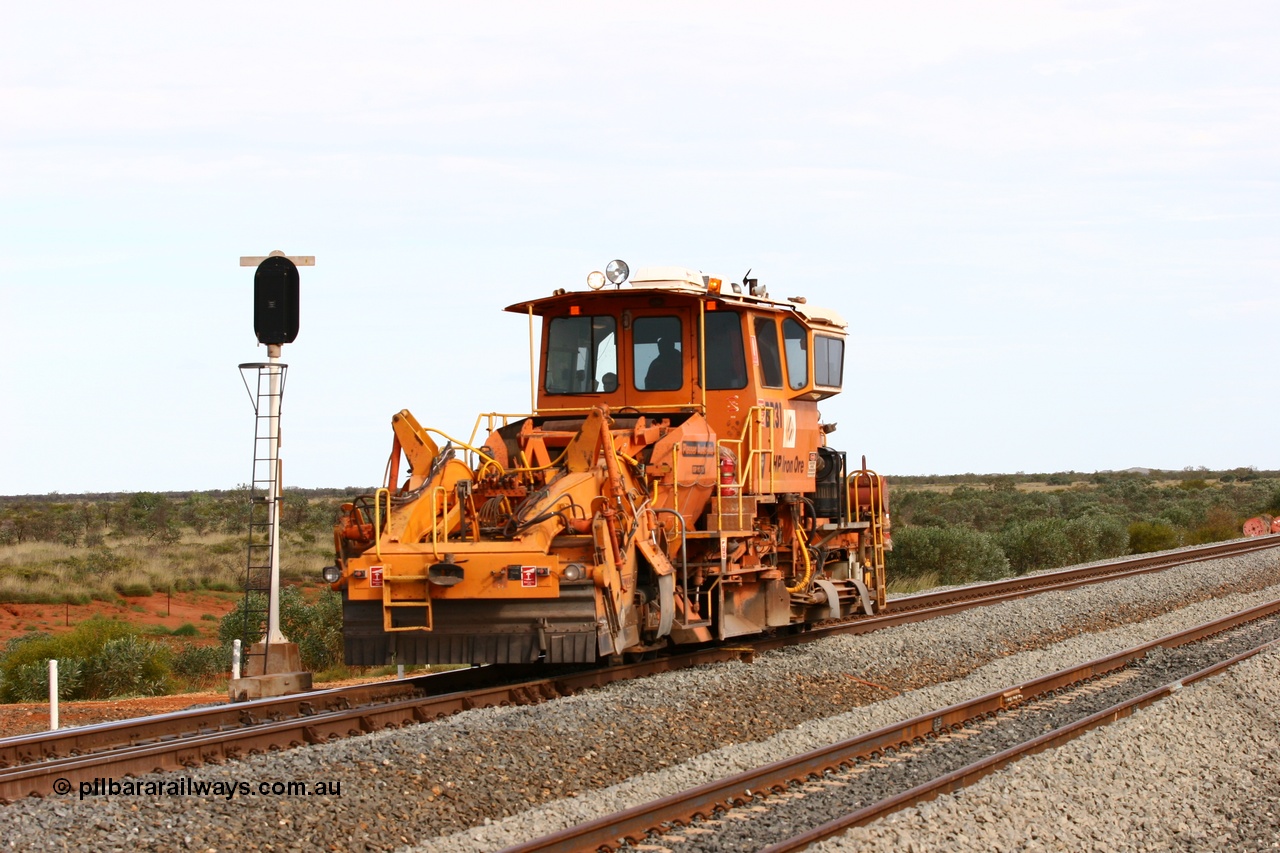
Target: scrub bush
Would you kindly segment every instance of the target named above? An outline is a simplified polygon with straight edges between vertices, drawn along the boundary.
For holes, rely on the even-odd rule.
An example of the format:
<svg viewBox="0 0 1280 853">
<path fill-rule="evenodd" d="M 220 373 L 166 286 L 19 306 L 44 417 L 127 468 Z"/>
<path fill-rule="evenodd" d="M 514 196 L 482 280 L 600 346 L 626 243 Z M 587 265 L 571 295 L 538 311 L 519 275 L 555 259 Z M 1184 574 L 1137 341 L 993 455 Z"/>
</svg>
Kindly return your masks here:
<svg viewBox="0 0 1280 853">
<path fill-rule="evenodd" d="M 341 595 L 325 588 L 313 602 L 308 602 L 299 588 L 285 585 L 280 594 L 280 613 L 281 629 L 287 638 L 298 645 L 303 666 L 310 671 L 319 672 L 341 662 L 343 658 L 343 645 L 341 631 Z M 229 648 L 233 640 L 240 638 L 245 648 L 259 640 L 265 632 L 265 614 L 254 614 L 247 629 L 245 625 L 245 602 L 243 598 L 233 610 L 222 618 L 219 629 L 220 643 Z M 253 609 L 266 610 L 261 597 L 255 594 L 252 605 Z"/>
<path fill-rule="evenodd" d="M 1015 522 L 1005 527 L 996 538 L 1016 574 L 1064 566 L 1071 563 L 1076 550 L 1067 534 L 1067 523 L 1058 518 L 1045 518 L 1022 522 Z"/>
<path fill-rule="evenodd" d="M 65 699 L 104 699 L 125 695 L 153 695 L 166 691 L 171 654 L 167 646 L 141 636 L 137 628 L 121 621 L 95 618 L 87 620 L 68 633 L 56 636 L 35 635 L 10 641 L 0 658 L 0 701 L 42 701 L 48 694 L 48 660 L 59 660 L 59 697 Z"/>
<path fill-rule="evenodd" d="M 202 683 L 230 672 L 230 653 L 224 646 L 198 646 L 191 644 L 185 644 L 174 653 L 172 664 L 172 670 L 174 674 L 193 683 Z"/>
<path fill-rule="evenodd" d="M 893 534 L 893 550 L 888 553 L 886 571 L 891 578 L 917 577 L 931 573 L 936 575 L 939 583 L 946 585 L 960 584 L 997 579 L 1008 574 L 1009 562 L 993 538 L 968 527 L 956 525 L 923 527 L 895 527 Z"/>
<path fill-rule="evenodd" d="M 1128 529 L 1129 539 L 1129 549 L 1131 553 L 1136 554 L 1148 553 L 1176 548 L 1181 544 L 1178 532 L 1170 525 L 1162 521 L 1139 521 L 1130 524 Z"/>
</svg>

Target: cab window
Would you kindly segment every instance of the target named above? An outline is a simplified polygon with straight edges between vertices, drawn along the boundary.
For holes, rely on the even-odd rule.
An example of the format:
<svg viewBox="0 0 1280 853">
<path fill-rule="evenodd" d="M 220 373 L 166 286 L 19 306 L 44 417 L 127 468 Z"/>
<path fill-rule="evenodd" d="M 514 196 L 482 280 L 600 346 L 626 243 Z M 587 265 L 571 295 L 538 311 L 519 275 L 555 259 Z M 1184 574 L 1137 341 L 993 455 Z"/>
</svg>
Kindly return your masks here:
<svg viewBox="0 0 1280 853">
<path fill-rule="evenodd" d="M 663 316 L 659 317 L 637 317 L 632 324 L 634 385 L 637 390 L 647 391 L 660 390 L 675 390 L 682 387 L 684 380 L 684 362 L 682 348 L 682 323 L 678 317 Z"/>
<path fill-rule="evenodd" d="M 814 362 L 815 384 L 822 386 L 839 388 L 842 384 L 842 373 L 844 340 L 816 333 L 814 340 Z"/>
<path fill-rule="evenodd" d="M 772 317 L 756 317 L 754 324 L 755 337 L 762 377 L 763 387 L 782 388 L 782 372 L 777 327 Z"/>
<path fill-rule="evenodd" d="M 741 319 L 738 312 L 717 311 L 705 314 L 706 343 L 705 347 L 706 361 L 706 382 L 708 390 L 740 389 L 746 386 L 746 374 Z"/>
<path fill-rule="evenodd" d="M 783 328 L 789 384 L 791 389 L 796 390 L 803 388 L 808 384 L 808 336 L 806 328 L 795 319 L 788 317 L 783 321 Z"/>
<path fill-rule="evenodd" d="M 552 318 L 549 327 L 545 390 L 551 394 L 582 394 L 616 390 L 616 330 L 614 318 L 610 316 L 571 316 Z"/>
</svg>

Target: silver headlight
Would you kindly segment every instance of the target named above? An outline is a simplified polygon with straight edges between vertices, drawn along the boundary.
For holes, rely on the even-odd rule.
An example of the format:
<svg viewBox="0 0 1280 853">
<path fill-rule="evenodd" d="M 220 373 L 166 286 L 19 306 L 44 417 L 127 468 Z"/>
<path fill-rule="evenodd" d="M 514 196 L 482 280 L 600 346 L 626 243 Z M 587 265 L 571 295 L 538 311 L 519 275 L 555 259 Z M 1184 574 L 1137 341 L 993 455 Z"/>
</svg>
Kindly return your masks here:
<svg viewBox="0 0 1280 853">
<path fill-rule="evenodd" d="M 325 582 L 331 584 L 337 582 L 342 576 L 342 571 L 337 565 L 331 565 L 322 568 L 322 577 Z"/>
<path fill-rule="evenodd" d="M 629 267 L 624 261 L 615 259 L 609 262 L 605 270 L 605 275 L 609 282 L 617 286 L 619 286 L 626 281 L 629 275 Z"/>
<path fill-rule="evenodd" d="M 570 563 L 565 566 L 562 571 L 562 579 L 568 581 L 577 581 L 585 578 L 585 568 L 582 564 Z"/>
</svg>

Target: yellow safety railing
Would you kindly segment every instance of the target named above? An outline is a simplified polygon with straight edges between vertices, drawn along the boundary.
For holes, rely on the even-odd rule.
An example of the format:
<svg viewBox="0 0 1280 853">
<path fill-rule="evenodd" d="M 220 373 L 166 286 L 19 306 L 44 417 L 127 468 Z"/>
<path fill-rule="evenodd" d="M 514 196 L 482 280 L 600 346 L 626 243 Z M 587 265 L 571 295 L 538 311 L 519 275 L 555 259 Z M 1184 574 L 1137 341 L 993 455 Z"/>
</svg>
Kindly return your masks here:
<svg viewBox="0 0 1280 853">
<path fill-rule="evenodd" d="M 719 450 L 722 446 L 734 453 L 737 466 L 737 516 L 742 517 L 744 493 L 762 491 L 761 477 L 757 473 L 761 465 L 768 471 L 768 487 L 762 490 L 772 494 L 774 487 L 774 475 L 772 463 L 774 451 L 774 429 L 765 427 L 762 413 L 768 410 L 770 418 L 774 417 L 774 411 L 771 407 L 753 406 L 747 411 L 747 420 L 738 439 L 717 439 L 717 465 L 719 465 Z M 723 486 L 717 476 L 716 495 L 717 517 L 723 517 Z"/>
<path fill-rule="evenodd" d="M 868 493 L 870 506 L 869 531 L 871 536 L 872 556 L 872 563 L 870 567 L 873 573 L 873 583 L 878 607 L 884 607 L 885 601 L 884 510 L 884 487 L 883 477 L 865 468 L 846 476 L 846 490 L 850 495 L 846 521 L 850 522 L 861 519 L 855 519 L 857 496 L 857 483 L 864 475 L 868 481 Z"/>
<path fill-rule="evenodd" d="M 680 455 L 681 442 L 677 441 L 673 444 L 672 451 L 672 463 L 673 507 L 678 508 L 680 507 L 678 491 L 679 487 Z"/>
<path fill-rule="evenodd" d="M 431 510 L 433 518 L 431 539 L 432 543 L 433 555 L 439 557 L 440 553 L 439 546 L 442 542 L 448 545 L 449 537 L 449 527 L 448 523 L 450 490 L 442 485 L 436 485 L 431 491 Z M 441 498 L 437 504 L 437 497 Z M 443 537 L 441 535 L 443 527 Z"/>
<path fill-rule="evenodd" d="M 389 524 L 391 512 L 390 505 L 390 492 L 388 488 L 379 488 L 375 490 L 374 499 L 374 528 L 375 550 L 376 555 L 379 561 L 383 560 L 380 550 L 380 543 L 382 535 L 381 515 L 380 515 L 382 495 L 386 495 L 387 503 L 387 515 Z"/>
<path fill-rule="evenodd" d="M 528 413 L 506 413 L 491 412 L 487 413 L 480 413 L 477 417 L 467 444 L 475 444 L 482 422 L 486 424 L 487 432 L 492 433 L 497 429 L 509 425 L 512 419 L 523 419 L 533 416 Z M 495 425 L 500 418 L 502 423 Z"/>
<path fill-rule="evenodd" d="M 425 582 L 426 576 L 412 576 L 404 577 L 395 575 L 384 566 L 382 578 L 383 627 L 386 632 L 393 632 L 415 630 L 432 630 L 433 622 L 429 591 L 423 601 L 397 601 L 392 594 L 392 587 L 396 582 L 419 581 Z M 382 502 L 385 495 L 387 510 L 387 522 L 389 527 L 391 512 L 391 501 L 390 490 L 386 487 L 375 490 L 374 499 L 374 521 L 375 551 L 379 564 L 383 561 L 380 546 L 383 533 L 382 526 Z M 395 607 L 421 607 L 425 609 L 424 626 L 394 627 L 391 612 Z"/>
</svg>

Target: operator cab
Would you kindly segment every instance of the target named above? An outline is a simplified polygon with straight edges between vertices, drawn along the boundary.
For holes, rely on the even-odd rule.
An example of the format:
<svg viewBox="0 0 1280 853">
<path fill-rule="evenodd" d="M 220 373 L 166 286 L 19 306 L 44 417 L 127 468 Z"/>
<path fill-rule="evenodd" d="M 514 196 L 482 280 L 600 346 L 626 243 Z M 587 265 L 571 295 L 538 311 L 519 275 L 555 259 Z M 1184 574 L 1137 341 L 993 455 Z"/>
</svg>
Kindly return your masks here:
<svg viewBox="0 0 1280 853">
<path fill-rule="evenodd" d="M 641 268 L 628 282 L 624 264 L 615 260 L 609 288 L 602 273 L 592 273 L 589 292 L 557 290 L 552 296 L 510 306 L 506 310 L 543 317 L 535 422 L 555 421 L 559 428 L 604 403 L 621 427 L 637 421 L 679 423 L 694 412 L 702 415 L 718 440 L 744 461 L 754 454 L 757 481 L 770 491 L 812 492 L 819 452 L 831 427 L 821 425 L 816 403 L 841 391 L 846 323 L 836 312 L 809 307 L 802 297 L 774 301 L 754 279 L 724 287 L 722 280 L 680 267 Z"/>
<path fill-rule="evenodd" d="M 749 278 L 746 293 L 735 283 L 724 293 L 720 280 L 680 267 L 641 269 L 628 283 L 625 277 L 611 289 L 573 292 L 559 290 L 551 297 L 509 306 L 507 311 L 536 314 L 544 318 L 537 400 L 539 413 L 586 410 L 603 402 L 615 410 L 628 407 L 643 411 L 705 406 L 704 395 L 755 401 L 762 398 L 818 401 L 841 391 L 845 323 L 835 312 L 809 308 L 801 298 L 775 302 Z"/>
</svg>

